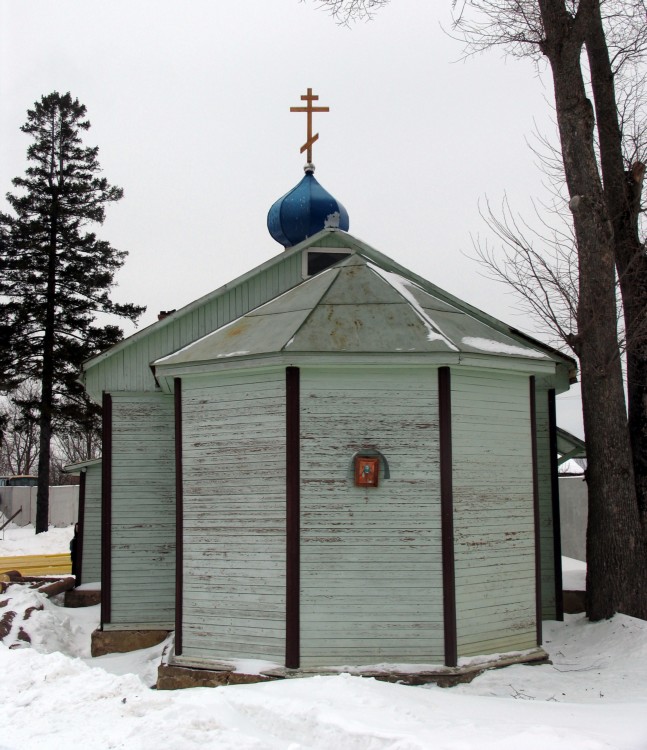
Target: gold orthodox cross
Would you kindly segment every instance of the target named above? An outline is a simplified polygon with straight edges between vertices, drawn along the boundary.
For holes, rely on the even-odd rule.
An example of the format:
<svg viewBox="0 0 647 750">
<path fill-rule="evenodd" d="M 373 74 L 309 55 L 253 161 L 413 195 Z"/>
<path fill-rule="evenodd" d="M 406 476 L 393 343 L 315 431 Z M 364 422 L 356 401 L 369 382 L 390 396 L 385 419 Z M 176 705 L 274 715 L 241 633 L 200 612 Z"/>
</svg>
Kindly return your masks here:
<svg viewBox="0 0 647 750">
<path fill-rule="evenodd" d="M 313 94 L 311 88 L 307 88 L 307 95 L 301 95 L 301 100 L 306 101 L 308 106 L 294 107 L 290 107 L 290 112 L 303 112 L 307 113 L 307 142 L 300 147 L 300 154 L 307 150 L 307 162 L 312 163 L 312 146 L 317 139 L 318 141 L 319 133 L 312 135 L 312 112 L 329 112 L 329 107 L 318 106 L 316 107 L 312 106 L 314 101 L 318 101 L 319 97 Z"/>
</svg>

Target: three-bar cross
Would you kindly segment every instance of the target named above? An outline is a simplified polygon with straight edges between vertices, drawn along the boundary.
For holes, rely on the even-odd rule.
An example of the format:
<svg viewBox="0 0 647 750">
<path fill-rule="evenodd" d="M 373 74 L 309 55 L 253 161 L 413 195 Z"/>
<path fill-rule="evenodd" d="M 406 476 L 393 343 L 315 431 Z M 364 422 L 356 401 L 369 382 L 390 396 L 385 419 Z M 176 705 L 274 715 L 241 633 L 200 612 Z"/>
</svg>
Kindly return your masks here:
<svg viewBox="0 0 647 750">
<path fill-rule="evenodd" d="M 307 113 L 307 142 L 300 147 L 300 154 L 307 150 L 307 161 L 310 165 L 312 161 L 312 146 L 319 136 L 319 133 L 312 135 L 312 112 L 329 112 L 329 107 L 318 106 L 314 108 L 313 103 L 319 99 L 318 95 L 314 95 L 311 88 L 307 88 L 307 95 L 301 95 L 301 100 L 306 101 L 308 106 L 294 107 L 290 107 L 290 112 L 303 112 Z"/>
</svg>

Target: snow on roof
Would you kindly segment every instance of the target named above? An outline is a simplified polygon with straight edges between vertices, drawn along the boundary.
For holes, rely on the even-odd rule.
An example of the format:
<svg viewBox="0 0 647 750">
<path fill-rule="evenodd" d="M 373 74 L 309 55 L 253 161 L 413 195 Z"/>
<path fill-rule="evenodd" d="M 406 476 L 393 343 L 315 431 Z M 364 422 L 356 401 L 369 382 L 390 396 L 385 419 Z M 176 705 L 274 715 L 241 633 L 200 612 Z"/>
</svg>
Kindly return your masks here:
<svg viewBox="0 0 647 750">
<path fill-rule="evenodd" d="M 558 466 L 559 474 L 562 475 L 584 475 L 585 471 L 585 462 L 580 459 L 569 459 Z"/>
<path fill-rule="evenodd" d="M 462 339 L 463 344 L 483 351 L 498 354 L 514 356 L 520 356 L 543 359 L 547 357 L 543 352 L 526 347 L 517 346 L 479 337 L 473 337 L 469 336 Z"/>
<path fill-rule="evenodd" d="M 424 324 L 428 331 L 427 337 L 429 341 L 440 340 L 444 341 L 450 349 L 458 351 L 458 347 L 449 340 L 440 330 L 438 326 L 425 311 L 411 292 L 408 287 L 414 287 L 418 290 L 423 291 L 420 287 L 413 282 L 395 273 L 387 271 L 372 263 L 368 263 L 369 268 L 379 275 L 391 285 L 411 306 Z"/>
</svg>

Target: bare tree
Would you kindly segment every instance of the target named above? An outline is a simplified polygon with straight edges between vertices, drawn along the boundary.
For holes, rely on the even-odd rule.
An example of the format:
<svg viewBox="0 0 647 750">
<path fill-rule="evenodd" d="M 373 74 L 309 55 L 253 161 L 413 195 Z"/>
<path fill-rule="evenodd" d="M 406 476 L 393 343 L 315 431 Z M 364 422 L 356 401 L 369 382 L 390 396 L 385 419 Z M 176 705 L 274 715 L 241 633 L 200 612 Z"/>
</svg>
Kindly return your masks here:
<svg viewBox="0 0 647 750">
<path fill-rule="evenodd" d="M 647 525 L 647 338 L 644 331 L 644 322 L 647 311 L 647 257 L 639 232 L 639 221 L 645 164 L 644 141 L 632 164 L 626 162 L 623 151 L 623 139 L 615 86 L 617 74 L 612 59 L 613 47 L 607 44 L 604 25 L 599 5 L 595 2 L 585 41 L 595 108 L 599 149 L 599 158 L 609 216 L 613 229 L 615 258 L 622 296 L 627 346 L 627 373 L 629 412 L 629 429 L 632 446 L 638 503 L 643 523 Z M 635 18 L 628 14 L 611 15 L 608 24 L 611 36 L 620 38 L 615 47 L 616 68 L 628 67 L 633 70 L 637 61 L 643 60 L 646 50 L 647 12 L 641 1 L 635 5 L 643 10 L 640 29 L 635 28 Z M 625 98 L 625 108 L 632 101 L 634 122 L 640 123 L 639 108 L 644 103 L 633 85 L 629 91 L 635 95 L 630 101 Z M 640 142 L 634 140 L 632 145 L 636 147 Z"/>
<path fill-rule="evenodd" d="M 315 5 L 328 11 L 340 25 L 349 25 L 351 22 L 371 20 L 377 10 L 389 3 L 389 0 L 315 0 Z"/>
<path fill-rule="evenodd" d="M 70 427 L 65 431 L 56 433 L 54 444 L 54 452 L 63 465 L 78 463 L 94 458 L 99 457 L 101 452 L 101 436 L 100 429 L 95 428 L 84 431 Z"/>
<path fill-rule="evenodd" d="M 454 0 L 455 26 L 473 52 L 502 46 L 508 54 L 547 62 L 552 74 L 555 106 L 563 169 L 577 255 L 577 302 L 571 314 L 571 294 L 565 299 L 566 312 L 573 315 L 576 326 L 568 340 L 580 360 L 584 425 L 589 463 L 589 524 L 587 538 L 587 613 L 591 619 L 602 619 L 619 611 L 647 619 L 647 532 L 645 528 L 645 510 L 641 454 L 647 456 L 647 343 L 638 328 L 647 308 L 647 262 L 638 229 L 644 163 L 637 161 L 628 166 L 624 160 L 615 79 L 619 71 L 641 64 L 647 43 L 647 27 L 644 0 Z M 635 394 L 630 385 L 630 406 L 642 430 L 628 430 L 618 332 L 618 310 L 616 300 L 616 264 L 620 277 L 627 340 L 637 344 L 627 351 L 628 375 L 638 389 Z M 549 269 L 525 242 L 517 249 L 526 261 L 520 278 L 522 284 L 539 281 L 549 288 L 554 280 Z M 368 0 L 322 3 L 344 22 L 374 8 Z M 563 316 L 550 299 L 533 299 L 560 327 Z"/>
<path fill-rule="evenodd" d="M 644 164 L 636 163 L 628 171 L 623 155 L 619 113 L 613 80 L 620 66 L 636 64 L 645 50 L 645 26 L 634 22 L 644 8 L 643 3 L 606 3 L 607 27 L 598 0 L 541 0 L 531 3 L 502 0 L 464 2 L 456 22 L 470 43 L 480 49 L 501 43 L 515 55 L 543 55 L 551 67 L 563 165 L 577 247 L 579 296 L 577 308 L 577 330 L 570 342 L 580 359 L 584 421 L 589 461 L 589 502 L 587 611 L 592 620 L 608 616 L 617 610 L 647 618 L 647 543 L 644 526 L 647 458 L 647 398 L 647 358 L 647 340 L 640 326 L 647 307 L 646 260 L 638 235 L 638 221 Z M 630 405 L 635 429 L 627 431 L 617 331 L 615 265 L 620 278 L 626 335 Z M 582 54 L 587 53 L 588 70 L 582 65 Z M 477 17 L 467 19 L 469 10 L 475 10 Z M 594 104 L 589 100 L 588 91 L 593 91 Z"/>
<path fill-rule="evenodd" d="M 4 397 L 0 410 L 3 426 L 0 435 L 0 471 L 7 475 L 32 474 L 38 459 L 39 433 L 38 428 L 38 414 L 25 405 L 37 401 L 39 389 L 34 381 L 26 381 L 15 390 L 10 396 Z"/>
<path fill-rule="evenodd" d="M 545 329 L 553 334 L 551 343 L 559 348 L 565 345 L 573 350 L 578 330 L 577 316 L 578 302 L 578 259 L 575 239 L 566 224 L 549 224 L 542 211 L 536 209 L 538 227 L 514 215 L 506 196 L 499 210 L 495 212 L 488 201 L 480 214 L 499 243 L 495 247 L 487 239 L 473 238 L 473 242 L 476 258 L 492 278 L 513 289 L 525 311 Z"/>
<path fill-rule="evenodd" d="M 8 395 L 0 398 L 0 475 L 33 474 L 36 470 L 39 452 L 39 430 L 38 407 L 40 391 L 38 384 L 34 381 L 25 381 Z M 77 463 L 99 456 L 101 452 L 101 441 L 100 420 L 94 419 L 89 415 L 88 419 L 82 424 L 77 421 L 61 419 L 57 422 L 53 442 L 50 465 L 50 485 L 70 484 L 70 476 L 63 472 L 63 468 L 66 464 Z"/>
</svg>

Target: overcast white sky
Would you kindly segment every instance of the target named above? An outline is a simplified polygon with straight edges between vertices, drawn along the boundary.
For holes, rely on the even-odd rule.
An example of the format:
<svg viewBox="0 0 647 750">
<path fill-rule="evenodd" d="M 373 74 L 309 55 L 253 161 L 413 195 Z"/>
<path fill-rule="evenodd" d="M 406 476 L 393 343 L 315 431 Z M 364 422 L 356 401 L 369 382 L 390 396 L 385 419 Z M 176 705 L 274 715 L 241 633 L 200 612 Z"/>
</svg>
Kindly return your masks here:
<svg viewBox="0 0 647 750">
<path fill-rule="evenodd" d="M 100 236 L 130 254 L 119 276 L 114 298 L 147 305 L 141 324 L 153 323 L 159 310 L 179 308 L 283 250 L 267 233 L 266 216 L 271 203 L 301 180 L 305 158 L 298 151 L 305 138 L 305 116 L 288 112 L 309 86 L 331 112 L 315 116 L 314 129 L 321 135 L 313 151 L 317 179 L 344 204 L 350 215 L 350 232 L 453 294 L 532 334 L 538 331 L 506 288 L 487 278 L 472 256 L 472 236 L 489 234 L 478 212 L 486 197 L 497 206 L 506 193 L 514 208 L 529 215 L 532 199 L 542 198 L 544 178 L 528 145 L 535 130 L 553 137 L 550 75 L 538 76 L 532 63 L 505 59 L 496 51 L 461 62 L 461 44 L 449 37 L 451 0 L 394 0 L 370 22 L 342 29 L 312 1 L 286 0 L 0 0 L 0 196 L 11 190 L 10 179 L 24 172 L 28 137 L 19 131 L 33 102 L 52 91 L 69 92 L 86 105 L 92 126 L 85 143 L 100 146 L 100 161 L 107 179 L 125 190 L 124 200 L 110 207 Z M 578 399 L 573 394 L 559 400 L 558 422 L 567 429 L 582 434 Z"/>
</svg>

